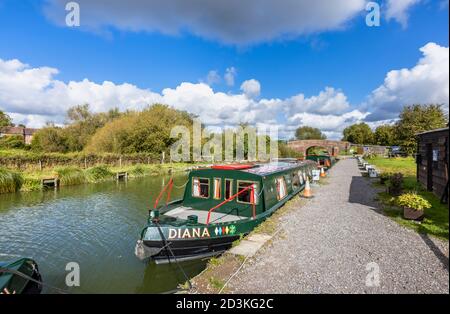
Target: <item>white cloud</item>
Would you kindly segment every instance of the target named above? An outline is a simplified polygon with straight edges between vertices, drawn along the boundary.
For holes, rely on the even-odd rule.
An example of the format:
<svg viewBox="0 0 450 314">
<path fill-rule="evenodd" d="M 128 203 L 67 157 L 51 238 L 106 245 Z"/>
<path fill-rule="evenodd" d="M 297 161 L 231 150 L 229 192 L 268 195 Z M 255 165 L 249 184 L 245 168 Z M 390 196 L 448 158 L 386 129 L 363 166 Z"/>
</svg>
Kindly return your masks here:
<svg viewBox="0 0 450 314">
<path fill-rule="evenodd" d="M 259 96 L 260 95 L 261 87 L 259 81 L 258 81 L 254 79 L 244 81 L 241 85 L 240 88 L 247 97 L 251 98 L 255 98 Z"/>
<path fill-rule="evenodd" d="M 237 74 L 237 72 L 235 68 L 234 67 L 230 67 L 226 69 L 224 77 L 225 81 L 228 86 L 234 86 L 235 82 L 235 77 Z"/>
<path fill-rule="evenodd" d="M 406 28 L 408 23 L 408 10 L 413 6 L 417 4 L 423 0 L 387 0 L 386 16 L 387 20 L 394 19 L 402 25 L 402 27 Z"/>
<path fill-rule="evenodd" d="M 302 94 L 286 99 L 255 99 L 260 93 L 261 87 L 259 82 L 253 79 L 242 83 L 241 88 L 243 92 L 238 94 L 218 92 L 205 83 L 193 83 L 185 82 L 174 88 L 166 88 L 160 94 L 128 83 L 118 84 L 107 81 L 100 84 L 88 80 L 64 82 L 56 79 L 57 69 L 46 67 L 33 68 L 17 60 L 4 61 L 0 58 L 0 98 L 1 110 L 8 112 L 16 123 L 23 123 L 33 127 L 39 127 L 50 121 L 59 124 L 64 122 L 65 111 L 72 106 L 88 102 L 95 113 L 117 107 L 122 111 L 128 109 L 139 109 L 156 102 L 168 104 L 175 108 L 188 111 L 199 116 L 203 123 L 210 126 L 230 126 L 245 122 L 255 125 L 280 125 L 280 136 L 290 137 L 295 128 L 303 124 L 312 123 L 316 126 L 323 126 L 328 133 L 337 130 L 357 116 L 355 112 L 341 117 L 322 115 L 331 111 L 333 106 L 342 110 L 348 105 L 344 94 L 330 87 L 317 95 L 307 98 Z M 302 101 L 292 101 L 301 97 Z M 285 110 L 291 106 L 291 110 Z"/>
<path fill-rule="evenodd" d="M 186 31 L 197 36 L 230 44 L 248 44 L 268 41 L 280 38 L 289 38 L 307 34 L 338 29 L 344 27 L 348 21 L 363 11 L 366 0 L 343 0 L 339 1 L 319 0 L 312 1 L 306 0 L 281 0 L 277 1 L 261 0 L 249 0 L 245 1 L 237 0 L 220 1 L 202 0 L 193 1 L 177 0 L 98 0 L 94 1 L 84 0 L 77 0 L 80 6 L 81 14 L 81 28 L 105 33 L 110 27 L 126 31 L 135 31 L 160 32 L 164 34 L 177 35 Z M 66 0 L 47 0 L 44 10 L 46 16 L 57 24 L 64 25 Z"/>
<path fill-rule="evenodd" d="M 448 111 L 449 99 L 449 48 L 440 46 L 434 43 L 429 43 L 419 49 L 424 55 L 415 66 L 410 69 L 393 70 L 387 73 L 383 84 L 373 91 L 364 107 L 372 113 L 367 120 L 372 121 L 396 118 L 404 105 L 433 103 L 438 104 L 445 104 L 444 108 Z"/>
<path fill-rule="evenodd" d="M 286 109 L 289 114 L 292 115 L 298 112 L 309 112 L 319 114 L 342 113 L 348 110 L 350 106 L 344 93 L 331 87 L 327 87 L 316 96 L 307 97 L 303 94 L 299 94 L 291 97 L 287 100 L 287 104 Z"/>
<path fill-rule="evenodd" d="M 288 122 L 292 125 L 299 126 L 303 125 L 312 126 L 320 129 L 324 132 L 328 132 L 328 134 L 339 134 L 339 138 L 340 137 L 344 128 L 352 124 L 362 122 L 367 115 L 367 113 L 362 112 L 358 110 L 354 110 L 341 114 L 330 114 L 322 115 L 314 113 L 310 113 L 306 112 L 298 113 L 288 118 Z"/>
<path fill-rule="evenodd" d="M 174 88 L 166 88 L 160 93 L 141 88 L 129 83 L 117 84 L 108 81 L 98 83 L 88 80 L 64 82 L 56 79 L 59 70 L 49 67 L 32 67 L 17 60 L 0 60 L 0 109 L 10 114 L 16 123 L 24 123 L 34 127 L 42 126 L 47 120 L 63 124 L 65 113 L 69 107 L 89 102 L 93 111 L 98 112 L 117 107 L 121 110 L 132 109 L 140 109 L 155 102 L 164 103 L 181 110 L 185 110 L 197 115 L 208 126 L 230 126 L 245 122 L 252 124 L 271 124 L 280 126 L 280 136 L 287 138 L 291 137 L 295 128 L 304 125 L 318 127 L 330 137 L 339 138 L 342 131 L 348 125 L 365 120 L 376 126 L 380 121 L 396 119 L 404 104 L 421 103 L 445 103 L 448 111 L 449 84 L 449 54 L 448 47 L 442 47 L 432 42 L 419 49 L 424 53 L 418 64 L 410 69 L 395 70 L 388 72 L 383 84 L 372 92 L 365 103 L 358 109 L 351 105 L 343 91 L 330 87 L 326 87 L 316 95 L 308 96 L 302 93 L 284 99 L 270 98 L 258 98 L 262 87 L 256 79 L 244 81 L 241 86 L 241 93 L 225 93 L 216 91 L 205 83 L 193 83 L 185 82 Z"/>
</svg>

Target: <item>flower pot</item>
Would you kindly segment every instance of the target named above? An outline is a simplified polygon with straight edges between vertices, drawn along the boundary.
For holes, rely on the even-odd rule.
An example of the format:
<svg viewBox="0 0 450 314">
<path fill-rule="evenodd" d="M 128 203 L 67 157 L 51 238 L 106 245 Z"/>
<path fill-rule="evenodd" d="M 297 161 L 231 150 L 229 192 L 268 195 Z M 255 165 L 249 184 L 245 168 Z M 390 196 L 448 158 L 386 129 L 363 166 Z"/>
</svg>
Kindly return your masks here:
<svg viewBox="0 0 450 314">
<path fill-rule="evenodd" d="M 404 218 L 410 220 L 422 220 L 424 216 L 424 211 L 422 210 L 418 210 L 407 207 L 404 207 Z"/>
</svg>

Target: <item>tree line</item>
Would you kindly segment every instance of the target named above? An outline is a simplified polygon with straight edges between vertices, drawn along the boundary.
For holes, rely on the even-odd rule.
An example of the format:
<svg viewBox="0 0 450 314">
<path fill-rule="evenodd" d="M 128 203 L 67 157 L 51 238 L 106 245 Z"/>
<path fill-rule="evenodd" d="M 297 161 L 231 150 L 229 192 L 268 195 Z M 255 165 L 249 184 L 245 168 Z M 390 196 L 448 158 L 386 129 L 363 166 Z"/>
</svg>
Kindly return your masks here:
<svg viewBox="0 0 450 314">
<path fill-rule="evenodd" d="M 393 123 L 380 125 L 373 131 L 368 124 L 364 122 L 352 125 L 344 129 L 342 140 L 357 144 L 389 146 L 400 146 L 406 153 L 411 154 L 415 153 L 417 146 L 416 134 L 419 133 L 448 126 L 448 117 L 443 109 L 443 105 L 438 105 L 434 104 L 424 105 L 414 104 L 416 105 L 405 106 L 399 115 L 398 119 Z"/>
<path fill-rule="evenodd" d="M 91 153 L 112 153 L 127 154 L 139 152 L 146 152 L 159 154 L 164 151 L 168 152 L 169 147 L 177 140 L 170 136 L 171 128 L 176 125 L 181 125 L 192 129 L 193 121 L 196 117 L 188 112 L 174 109 L 162 104 L 154 104 L 140 111 L 130 111 L 121 112 L 117 109 L 112 109 L 107 112 L 93 113 L 88 104 L 72 107 L 67 111 L 65 125 L 61 127 L 50 123 L 35 133 L 30 146 L 25 146 L 21 137 L 10 136 L 0 139 L 0 148 L 25 148 L 41 152 L 57 152 L 61 153 L 85 151 Z M 441 105 L 430 104 L 405 106 L 395 123 L 381 125 L 372 130 L 368 124 L 364 122 L 354 124 L 344 129 L 342 140 L 358 144 L 390 146 L 401 146 L 407 153 L 414 153 L 416 148 L 416 133 L 444 127 L 448 125 L 448 118 Z M 295 133 L 295 137 L 300 140 L 315 139 L 326 139 L 326 136 L 320 129 L 308 126 L 300 126 Z M 280 157 L 301 157 L 298 153 L 289 148 L 283 140 L 278 142 Z M 0 127 L 14 125 L 8 115 L 0 111 Z M 269 146 L 270 138 L 266 138 Z"/>
</svg>

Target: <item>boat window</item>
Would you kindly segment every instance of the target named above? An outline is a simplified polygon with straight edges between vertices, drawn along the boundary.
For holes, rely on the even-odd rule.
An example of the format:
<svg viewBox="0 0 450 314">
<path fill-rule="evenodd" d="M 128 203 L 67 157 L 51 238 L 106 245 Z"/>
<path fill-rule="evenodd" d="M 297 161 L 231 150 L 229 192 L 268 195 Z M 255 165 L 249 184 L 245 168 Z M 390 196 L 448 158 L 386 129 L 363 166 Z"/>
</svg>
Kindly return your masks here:
<svg viewBox="0 0 450 314">
<path fill-rule="evenodd" d="M 193 184 L 192 189 L 192 194 L 194 197 L 205 198 L 209 198 L 209 179 L 207 178 L 200 178 L 194 177 L 192 180 Z"/>
<path fill-rule="evenodd" d="M 221 199 L 221 179 L 219 178 L 214 178 L 214 199 Z"/>
<path fill-rule="evenodd" d="M 233 180 L 229 179 L 225 179 L 225 199 L 228 199 L 233 195 L 232 190 L 233 190 L 232 185 Z"/>
<path fill-rule="evenodd" d="M 252 185 L 253 185 L 254 189 L 253 190 L 249 188 L 237 196 L 237 202 L 242 203 L 253 204 L 254 202 L 257 203 L 257 196 L 256 198 L 257 191 L 257 187 L 256 183 L 247 181 L 238 181 L 237 185 L 238 187 L 238 193 L 248 187 Z"/>
<path fill-rule="evenodd" d="M 298 173 L 293 173 L 292 176 L 292 185 L 294 189 L 298 189 L 300 186 L 300 181 Z"/>
<path fill-rule="evenodd" d="M 277 196 L 278 200 L 280 200 L 287 196 L 287 189 L 285 179 L 284 177 L 280 177 L 276 179 Z"/>
</svg>

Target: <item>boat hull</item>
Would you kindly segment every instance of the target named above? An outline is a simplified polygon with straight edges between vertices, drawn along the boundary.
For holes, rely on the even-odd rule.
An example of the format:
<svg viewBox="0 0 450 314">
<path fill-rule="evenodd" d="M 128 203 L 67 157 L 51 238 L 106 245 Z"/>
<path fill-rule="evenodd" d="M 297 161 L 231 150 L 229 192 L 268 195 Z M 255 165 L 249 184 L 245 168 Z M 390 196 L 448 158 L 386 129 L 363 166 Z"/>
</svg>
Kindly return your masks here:
<svg viewBox="0 0 450 314">
<path fill-rule="evenodd" d="M 229 249 L 234 241 L 238 240 L 241 236 L 238 235 L 234 236 L 230 236 L 218 238 L 200 239 L 176 240 L 171 240 L 168 242 L 162 240 L 158 241 L 154 240 L 144 240 L 138 241 L 137 247 L 141 246 L 135 251 L 142 250 L 146 253 L 139 255 L 144 259 L 150 257 L 158 264 L 165 263 L 177 260 L 178 261 L 183 261 L 215 256 Z"/>
</svg>

